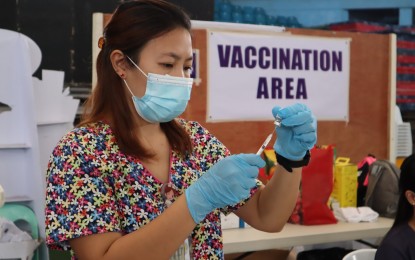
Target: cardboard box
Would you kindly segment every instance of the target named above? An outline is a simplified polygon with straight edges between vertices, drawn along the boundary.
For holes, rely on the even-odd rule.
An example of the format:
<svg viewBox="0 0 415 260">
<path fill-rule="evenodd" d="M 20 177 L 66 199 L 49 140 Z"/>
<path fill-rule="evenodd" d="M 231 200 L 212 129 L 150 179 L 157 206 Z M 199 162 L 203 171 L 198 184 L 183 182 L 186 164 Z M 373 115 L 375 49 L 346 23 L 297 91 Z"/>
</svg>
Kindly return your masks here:
<svg viewBox="0 0 415 260">
<path fill-rule="evenodd" d="M 244 228 L 244 223 L 238 216 L 233 213 L 231 213 L 226 216 L 222 213 L 221 214 L 221 225 L 222 229 L 242 228 Z"/>
<path fill-rule="evenodd" d="M 34 252 L 41 243 L 41 241 L 39 240 L 28 240 L 30 241 L 12 242 L 0 243 L 0 259 L 32 259 Z"/>
</svg>

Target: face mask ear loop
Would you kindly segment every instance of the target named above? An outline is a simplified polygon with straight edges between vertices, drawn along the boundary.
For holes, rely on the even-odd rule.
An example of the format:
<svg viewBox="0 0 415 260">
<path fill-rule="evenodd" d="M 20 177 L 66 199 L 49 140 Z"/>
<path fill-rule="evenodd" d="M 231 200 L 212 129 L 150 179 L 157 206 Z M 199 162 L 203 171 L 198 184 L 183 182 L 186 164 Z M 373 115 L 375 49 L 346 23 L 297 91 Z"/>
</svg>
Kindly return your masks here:
<svg viewBox="0 0 415 260">
<path fill-rule="evenodd" d="M 127 83 L 125 79 L 123 79 L 124 82 L 127 88 L 131 94 L 133 97 L 134 95 Z"/>
<path fill-rule="evenodd" d="M 132 62 L 133 64 L 146 78 L 148 77 L 140 67 L 128 56 L 126 54 L 126 57 L 130 60 L 131 64 Z"/>
</svg>

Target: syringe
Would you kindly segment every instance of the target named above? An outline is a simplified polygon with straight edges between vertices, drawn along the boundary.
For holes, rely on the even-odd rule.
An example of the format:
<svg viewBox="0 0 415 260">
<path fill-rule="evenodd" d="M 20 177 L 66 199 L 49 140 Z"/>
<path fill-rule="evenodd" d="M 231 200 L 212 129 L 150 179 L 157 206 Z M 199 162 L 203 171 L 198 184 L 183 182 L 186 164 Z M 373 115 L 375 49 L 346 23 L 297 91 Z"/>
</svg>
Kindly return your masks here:
<svg viewBox="0 0 415 260">
<path fill-rule="evenodd" d="M 269 143 L 272 138 L 273 134 L 275 130 L 275 127 L 274 130 L 271 134 L 270 133 L 264 142 L 261 146 L 256 154 L 259 155 L 261 155 Z M 275 118 L 274 124 L 276 127 L 280 127 L 282 119 L 277 115 Z"/>
<path fill-rule="evenodd" d="M 271 133 L 271 135 L 270 133 L 264 142 L 261 146 L 256 154 L 259 155 L 263 154 L 262 153 L 265 149 L 269 143 L 272 137 L 273 133 Z"/>
</svg>

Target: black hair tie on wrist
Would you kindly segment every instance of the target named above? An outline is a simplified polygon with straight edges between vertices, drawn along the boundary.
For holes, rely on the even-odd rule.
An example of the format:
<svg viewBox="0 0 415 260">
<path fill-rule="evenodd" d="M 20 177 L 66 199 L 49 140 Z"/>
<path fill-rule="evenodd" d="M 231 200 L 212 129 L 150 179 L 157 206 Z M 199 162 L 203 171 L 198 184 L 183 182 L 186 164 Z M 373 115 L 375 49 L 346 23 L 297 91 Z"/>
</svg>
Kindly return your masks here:
<svg viewBox="0 0 415 260">
<path fill-rule="evenodd" d="M 277 160 L 277 163 L 281 165 L 283 167 L 289 172 L 293 172 L 292 168 L 297 168 L 305 166 L 307 166 L 311 158 L 309 150 L 308 149 L 305 155 L 302 160 L 298 161 L 293 161 L 286 158 L 282 156 L 275 152 Z"/>
</svg>

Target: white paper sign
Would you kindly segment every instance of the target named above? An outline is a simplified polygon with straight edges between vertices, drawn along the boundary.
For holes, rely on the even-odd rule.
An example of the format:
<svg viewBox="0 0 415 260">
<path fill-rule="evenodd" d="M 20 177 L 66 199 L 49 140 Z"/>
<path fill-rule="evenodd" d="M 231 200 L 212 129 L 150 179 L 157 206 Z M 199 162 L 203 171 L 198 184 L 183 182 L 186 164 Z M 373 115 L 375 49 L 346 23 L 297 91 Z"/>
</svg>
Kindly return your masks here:
<svg viewBox="0 0 415 260">
<path fill-rule="evenodd" d="M 273 107 L 277 105 L 281 107 L 296 103 L 306 104 L 313 112 L 318 120 L 348 121 L 349 93 L 350 38 L 335 38 L 300 36 L 286 34 L 276 35 L 266 35 L 209 31 L 208 42 L 208 97 L 207 122 L 230 121 L 254 121 L 273 120 L 271 111 Z"/>
</svg>

